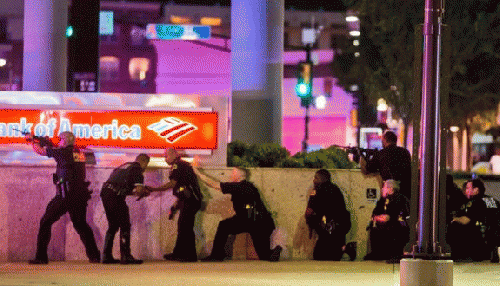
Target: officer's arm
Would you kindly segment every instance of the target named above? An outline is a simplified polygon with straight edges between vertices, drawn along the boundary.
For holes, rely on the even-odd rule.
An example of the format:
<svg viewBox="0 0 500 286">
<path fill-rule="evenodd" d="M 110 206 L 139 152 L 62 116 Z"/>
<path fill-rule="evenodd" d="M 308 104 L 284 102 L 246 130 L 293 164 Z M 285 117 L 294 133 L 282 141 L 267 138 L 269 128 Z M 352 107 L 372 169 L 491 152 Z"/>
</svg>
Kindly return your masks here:
<svg viewBox="0 0 500 286">
<path fill-rule="evenodd" d="M 160 187 L 155 188 L 151 187 L 150 188 L 151 191 L 153 192 L 157 192 L 166 191 L 171 189 L 176 185 L 177 181 L 175 180 L 170 180 L 170 181 L 166 183 Z"/>
<path fill-rule="evenodd" d="M 46 146 L 42 147 L 38 142 L 34 142 L 33 140 L 33 150 L 38 154 L 43 156 L 47 156 L 47 148 Z"/>
<path fill-rule="evenodd" d="M 200 179 L 203 182 L 210 187 L 214 188 L 218 190 L 221 190 L 221 187 L 220 182 L 218 182 L 204 174 L 201 173 L 197 168 L 193 168 L 193 169 L 195 173 Z"/>
<path fill-rule="evenodd" d="M 42 147 L 39 142 L 34 140 L 34 135 L 32 134 L 28 134 L 24 137 L 30 142 L 32 142 L 33 150 L 38 154 L 43 156 L 47 156 L 47 148 L 46 146 Z"/>
</svg>

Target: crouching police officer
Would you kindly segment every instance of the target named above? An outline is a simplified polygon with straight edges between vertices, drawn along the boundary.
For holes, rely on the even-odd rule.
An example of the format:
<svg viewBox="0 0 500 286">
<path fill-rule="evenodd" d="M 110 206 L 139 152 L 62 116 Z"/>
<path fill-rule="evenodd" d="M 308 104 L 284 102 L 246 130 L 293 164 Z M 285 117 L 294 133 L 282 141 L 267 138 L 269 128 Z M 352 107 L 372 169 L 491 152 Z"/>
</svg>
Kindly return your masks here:
<svg viewBox="0 0 500 286">
<path fill-rule="evenodd" d="M 279 260 L 282 247 L 278 245 L 274 249 L 270 249 L 270 237 L 275 227 L 274 221 L 262 201 L 258 190 L 251 182 L 247 181 L 249 174 L 248 170 L 236 167 L 232 171 L 231 182 L 217 182 L 195 169 L 195 173 L 199 176 L 201 180 L 211 187 L 219 190 L 225 194 L 231 194 L 233 205 L 236 215 L 219 223 L 214 240 L 212 253 L 201 261 L 223 261 L 225 257 L 225 245 L 230 234 L 236 234 L 245 232 L 249 232 L 252 238 L 255 249 L 260 260 L 277 261 Z"/>
<path fill-rule="evenodd" d="M 452 220 L 448 226 L 447 237 L 447 241 L 451 248 L 452 259 L 455 261 L 481 261 L 490 258 L 491 249 L 488 249 L 487 241 L 485 238 L 487 227 L 486 223 L 488 207 L 483 199 L 485 195 L 485 187 L 483 182 L 479 179 L 473 179 L 466 182 L 465 189 L 465 193 L 467 200 L 459 209 L 454 210 Z"/>
<path fill-rule="evenodd" d="M 397 263 L 401 259 L 405 245 L 409 240 L 409 228 L 407 224 L 407 218 L 409 215 L 409 203 L 406 197 L 399 193 L 399 182 L 394 180 L 386 180 L 383 185 L 380 199 L 378 200 L 372 213 L 372 217 L 370 225 L 368 229 L 370 233 L 371 252 L 365 256 L 365 260 L 389 260 L 386 262 Z"/>
<path fill-rule="evenodd" d="M 148 188 L 144 186 L 144 178 L 143 174 L 150 160 L 149 156 L 145 154 L 139 154 L 136 158 L 134 162 L 128 162 L 114 169 L 108 180 L 103 185 L 101 195 L 108 222 L 108 229 L 106 233 L 103 252 L 103 259 L 102 263 L 107 264 L 115 263 L 128 264 L 140 264 L 144 261 L 135 259 L 131 254 L 130 243 L 130 233 L 131 227 L 129 209 L 126 203 L 125 199 L 127 195 L 133 195 L 144 196 L 149 194 Z M 120 230 L 120 251 L 121 257 L 120 261 L 113 259 L 112 252 L 114 237 L 118 230 Z"/>
<path fill-rule="evenodd" d="M 73 225 L 85 247 L 88 258 L 91 263 L 100 263 L 100 254 L 96 244 L 92 230 L 86 221 L 86 214 L 87 202 L 91 197 L 88 188 L 88 184 L 85 180 L 86 172 L 84 154 L 80 152 L 74 146 L 75 137 L 72 132 L 66 131 L 59 134 L 60 140 L 57 148 L 51 145 L 41 144 L 40 138 L 34 138 L 32 134 L 27 135 L 27 139 L 33 142 L 33 150 L 40 155 L 54 158 L 57 164 L 54 180 L 57 190 L 56 196 L 48 203 L 45 213 L 41 219 L 37 242 L 37 250 L 35 260 L 30 260 L 30 264 L 48 264 L 47 248 L 51 237 L 51 227 L 58 219 L 68 211 Z"/>
<path fill-rule="evenodd" d="M 349 231 L 351 227 L 350 214 L 346 208 L 344 197 L 339 187 L 331 182 L 331 175 L 327 169 L 321 169 L 316 172 L 313 180 L 314 188 L 310 195 L 305 215 L 307 223 L 310 229 L 310 238 L 313 230 L 319 235 L 314 249 L 313 256 L 313 260 L 329 260 L 338 261 L 342 258 L 346 235 Z M 351 260 L 355 260 L 355 254 L 352 254 L 353 249 L 349 248 L 348 254 Z"/>
</svg>

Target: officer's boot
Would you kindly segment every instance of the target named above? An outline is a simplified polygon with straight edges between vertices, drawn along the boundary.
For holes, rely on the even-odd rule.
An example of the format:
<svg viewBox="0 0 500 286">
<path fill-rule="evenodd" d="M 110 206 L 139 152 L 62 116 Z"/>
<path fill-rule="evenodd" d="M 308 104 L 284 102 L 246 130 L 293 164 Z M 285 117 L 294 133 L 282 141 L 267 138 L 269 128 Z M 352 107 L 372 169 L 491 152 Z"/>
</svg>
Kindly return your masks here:
<svg viewBox="0 0 500 286">
<path fill-rule="evenodd" d="M 102 263 L 105 264 L 114 264 L 120 262 L 119 260 L 113 258 L 112 253 L 113 244 L 115 235 L 115 233 L 110 233 L 109 230 L 106 234 L 105 238 L 103 254 L 103 258 Z"/>
<path fill-rule="evenodd" d="M 144 260 L 138 260 L 134 258 L 131 254 L 130 243 L 130 232 L 124 232 L 120 231 L 120 246 L 121 258 L 120 263 L 123 264 L 142 264 Z"/>
</svg>

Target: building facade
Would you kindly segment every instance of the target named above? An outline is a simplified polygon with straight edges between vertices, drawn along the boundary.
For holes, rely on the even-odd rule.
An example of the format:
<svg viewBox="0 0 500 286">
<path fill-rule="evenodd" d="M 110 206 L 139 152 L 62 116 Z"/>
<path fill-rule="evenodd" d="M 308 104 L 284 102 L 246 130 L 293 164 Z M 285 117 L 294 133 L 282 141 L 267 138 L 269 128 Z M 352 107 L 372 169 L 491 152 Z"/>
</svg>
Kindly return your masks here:
<svg viewBox="0 0 500 286">
<path fill-rule="evenodd" d="M 99 68 L 100 92 L 109 93 L 130 93 L 199 95 L 208 96 L 215 94 L 231 97 L 231 8 L 218 6 L 189 6 L 166 3 L 111 1 L 101 1 L 101 11 L 112 11 L 114 19 L 112 35 L 101 35 L 99 50 L 100 57 Z M 342 145 L 356 145 L 356 128 L 352 118 L 353 100 L 349 94 L 335 85 L 335 78 L 331 66 L 336 54 L 348 40 L 349 27 L 345 19 L 345 13 L 335 12 L 318 12 L 286 10 L 284 26 L 283 87 L 282 110 L 283 121 L 282 134 L 283 144 L 292 154 L 301 151 L 305 133 L 305 108 L 301 107 L 300 100 L 295 93 L 297 66 L 299 62 L 307 60 L 302 39 L 303 28 L 315 28 L 318 32 L 316 42 L 312 45 L 313 77 L 313 93 L 315 97 L 324 96 L 326 103 L 324 109 L 310 108 L 309 134 L 308 144 L 310 149 L 325 148 L 333 144 Z M 0 58 L 4 58 L 7 63 L 0 74 L 0 87 L 4 90 L 22 90 L 22 32 L 16 32 L 22 22 L 23 7 L 21 3 L 16 12 L 7 9 L 1 10 L 0 25 L 7 28 L 0 28 L 0 35 L 4 30 L 3 42 L 8 44 L 0 44 Z M 211 26 L 211 40 L 147 40 L 146 25 L 150 23 L 206 25 Z"/>
</svg>

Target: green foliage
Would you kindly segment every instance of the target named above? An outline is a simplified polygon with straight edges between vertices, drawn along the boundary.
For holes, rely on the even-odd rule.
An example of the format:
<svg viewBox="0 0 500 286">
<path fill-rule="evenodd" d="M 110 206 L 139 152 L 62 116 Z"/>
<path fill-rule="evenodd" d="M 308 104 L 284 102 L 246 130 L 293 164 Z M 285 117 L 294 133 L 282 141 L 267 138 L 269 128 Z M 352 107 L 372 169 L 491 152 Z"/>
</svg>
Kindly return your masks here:
<svg viewBox="0 0 500 286">
<path fill-rule="evenodd" d="M 255 144 L 250 147 L 250 156 L 252 161 L 256 167 L 274 167 L 278 166 L 280 161 L 284 160 L 289 154 L 287 149 L 277 144 L 271 143 L 258 144 L 260 145 Z"/>
<path fill-rule="evenodd" d="M 228 166 L 251 167 L 252 167 L 252 165 L 248 158 L 249 154 L 249 146 L 243 142 L 239 141 L 235 140 L 237 141 L 230 142 L 227 147 L 227 162 Z"/>
<path fill-rule="evenodd" d="M 348 90 L 353 83 L 357 83 L 368 98 L 368 102 L 373 104 L 377 99 L 382 97 L 393 107 L 394 115 L 402 119 L 406 125 L 412 121 L 411 112 L 419 108 L 419 102 L 413 99 L 415 94 L 421 87 L 415 79 L 420 76 L 421 71 L 414 69 L 416 44 L 420 44 L 415 37 L 415 27 L 424 22 L 424 0 L 387 0 L 383 1 L 363 0 L 343 0 L 349 10 L 358 11 L 361 22 L 361 30 L 360 45 L 356 47 L 349 43 L 345 46 L 333 65 L 334 74 L 339 78 L 339 84 Z M 497 82 L 500 75 L 500 2 L 496 0 L 463 0 L 461 1 L 446 1 L 445 12 L 443 22 L 451 28 L 451 40 L 443 42 L 442 52 L 450 55 L 449 61 L 443 61 L 442 72 L 446 71 L 450 66 L 450 72 L 443 74 L 442 78 L 449 77 L 449 87 L 442 87 L 442 96 L 446 96 L 449 89 L 449 111 L 447 116 L 454 125 L 465 125 L 473 117 L 495 108 L 500 101 L 500 86 Z M 359 51 L 361 56 L 353 60 L 351 55 Z"/>
<path fill-rule="evenodd" d="M 348 155 L 344 150 L 334 147 L 329 147 L 329 148 L 316 151 L 308 153 L 299 153 L 293 156 L 300 162 L 303 162 L 303 167 L 310 168 L 342 169 L 347 169 L 354 168 L 354 164 L 349 160 Z"/>
<path fill-rule="evenodd" d="M 305 168 L 316 168 L 339 169 L 346 169 L 355 168 L 355 164 L 349 160 L 348 155 L 343 149 L 332 147 L 308 153 L 298 153 L 291 157 L 287 149 L 276 144 L 256 144 L 249 146 L 239 141 L 228 143 L 228 155 L 227 153 L 228 166 L 259 167 Z"/>
</svg>

